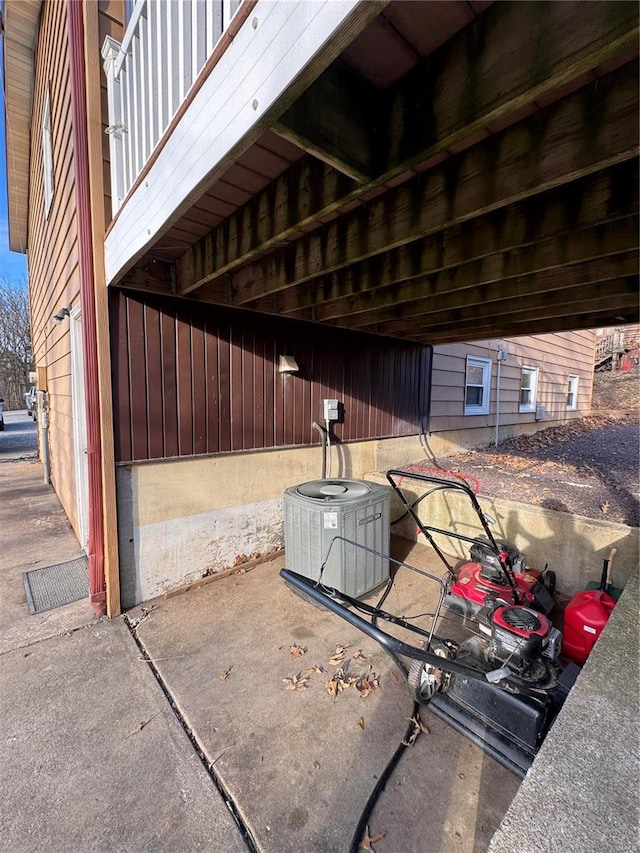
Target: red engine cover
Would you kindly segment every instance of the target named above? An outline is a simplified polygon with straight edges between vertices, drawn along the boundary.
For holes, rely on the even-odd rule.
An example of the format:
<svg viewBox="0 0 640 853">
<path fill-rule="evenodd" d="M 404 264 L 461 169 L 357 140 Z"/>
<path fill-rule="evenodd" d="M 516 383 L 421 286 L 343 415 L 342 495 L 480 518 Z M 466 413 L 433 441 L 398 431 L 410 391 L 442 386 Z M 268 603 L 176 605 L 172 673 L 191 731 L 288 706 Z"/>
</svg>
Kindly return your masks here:
<svg viewBox="0 0 640 853">
<path fill-rule="evenodd" d="M 563 638 L 562 643 L 562 653 L 571 660 L 580 665 L 584 664 L 589 654 L 607 622 L 617 602 L 603 590 L 594 590 L 579 593 L 573 597 L 565 609 Z"/>
<path fill-rule="evenodd" d="M 497 596 L 514 605 L 512 590 L 509 585 L 496 584 L 486 580 L 480 576 L 482 568 L 481 564 L 477 562 L 468 562 L 461 565 L 457 571 L 455 580 L 451 588 L 452 594 L 456 595 L 482 605 L 488 595 Z M 515 573 L 515 585 L 521 604 L 528 605 L 534 602 L 534 596 L 531 591 L 533 587 L 540 578 L 540 573 L 531 571 L 524 574 Z"/>
<path fill-rule="evenodd" d="M 493 612 L 492 617 L 494 624 L 515 635 L 524 638 L 530 638 L 537 635 L 543 640 L 548 634 L 551 627 L 551 622 L 547 617 L 540 613 L 522 608 L 510 606 L 506 607 L 497 607 Z M 508 619 L 509 612 L 516 611 L 523 612 L 524 609 L 525 614 L 529 614 L 529 619 L 533 624 L 529 627 L 520 626 L 512 620 Z"/>
</svg>

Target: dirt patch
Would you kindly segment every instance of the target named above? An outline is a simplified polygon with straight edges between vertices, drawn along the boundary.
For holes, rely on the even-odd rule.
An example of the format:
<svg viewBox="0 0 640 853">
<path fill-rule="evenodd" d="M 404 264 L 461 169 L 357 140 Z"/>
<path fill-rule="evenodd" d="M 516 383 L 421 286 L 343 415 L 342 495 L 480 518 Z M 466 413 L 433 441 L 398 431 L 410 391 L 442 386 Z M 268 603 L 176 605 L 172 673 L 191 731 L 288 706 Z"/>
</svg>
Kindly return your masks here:
<svg viewBox="0 0 640 853">
<path fill-rule="evenodd" d="M 593 414 L 581 420 L 546 429 L 529 436 L 520 436 L 492 447 L 471 451 L 438 461 L 442 467 L 471 478 L 481 494 L 634 526 L 640 526 L 639 479 L 640 437 L 638 411 L 640 386 L 637 369 L 595 375 Z M 612 400 L 620 404 L 616 410 L 612 406 Z"/>
</svg>

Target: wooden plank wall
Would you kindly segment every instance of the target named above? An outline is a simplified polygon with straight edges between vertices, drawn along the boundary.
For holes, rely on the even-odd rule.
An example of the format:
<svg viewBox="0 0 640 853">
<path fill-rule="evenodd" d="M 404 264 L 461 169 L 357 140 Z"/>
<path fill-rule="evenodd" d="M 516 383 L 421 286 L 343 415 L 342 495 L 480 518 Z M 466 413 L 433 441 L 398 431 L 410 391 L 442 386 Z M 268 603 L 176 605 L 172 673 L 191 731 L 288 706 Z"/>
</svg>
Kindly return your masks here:
<svg viewBox="0 0 640 853">
<path fill-rule="evenodd" d="M 70 323 L 68 319 L 57 325 L 53 323 L 53 315 L 63 306 L 76 305 L 79 299 L 78 254 L 73 155 L 66 3 L 44 2 L 42 9 L 35 54 L 34 90 L 31 123 L 31 160 L 29 190 L 29 226 L 28 263 L 32 330 L 35 364 L 46 369 L 50 408 L 51 479 L 63 506 L 73 525 L 77 530 L 77 515 L 72 404 Z M 47 87 L 50 95 L 54 183 L 53 198 L 49 214 L 45 217 L 42 145 L 42 119 Z M 122 31 L 122 0 L 101 1 L 101 38 L 108 32 L 117 37 Z M 98 56 L 100 45 L 95 45 Z"/>
<path fill-rule="evenodd" d="M 64 3 L 47 2 L 43 4 L 36 48 L 34 89 L 31 126 L 31 162 L 29 192 L 29 252 L 28 259 L 31 314 L 35 364 L 46 369 L 50 406 L 51 479 L 74 528 L 77 524 L 71 385 L 70 327 L 68 319 L 59 325 L 53 323 L 52 317 L 60 307 L 77 303 L 79 288 L 75 190 L 74 185 L 66 7 Z M 53 198 L 48 217 L 45 216 L 42 146 L 42 119 L 47 90 L 50 98 L 54 186 Z"/>
<path fill-rule="evenodd" d="M 428 365 L 428 350 L 420 346 L 288 320 L 284 320 L 183 300 L 179 301 L 114 289 L 111 294 L 111 308 L 116 458 L 119 462 L 319 443 L 311 422 L 321 421 L 323 398 L 338 398 L 344 405 L 344 423 L 335 424 L 335 435 L 341 441 L 417 434 Z M 294 376 L 278 373 L 279 355 L 295 356 L 301 371 Z"/>
<path fill-rule="evenodd" d="M 536 419 L 534 413 L 519 413 L 519 397 L 522 365 L 526 365 L 539 368 L 537 404 L 546 407 L 548 420 L 565 420 L 584 417 L 590 410 L 592 389 L 595 331 L 584 330 L 558 334 L 535 335 L 502 340 L 509 354 L 507 361 L 502 363 L 500 389 L 500 425 L 504 426 L 530 423 Z M 433 432 L 495 425 L 495 412 L 498 339 L 465 344 L 434 346 L 430 427 Z M 464 415 L 464 388 L 466 359 L 467 355 L 483 356 L 493 359 L 490 410 L 487 415 Z M 566 404 L 569 374 L 579 375 L 577 411 L 567 411 Z"/>
</svg>

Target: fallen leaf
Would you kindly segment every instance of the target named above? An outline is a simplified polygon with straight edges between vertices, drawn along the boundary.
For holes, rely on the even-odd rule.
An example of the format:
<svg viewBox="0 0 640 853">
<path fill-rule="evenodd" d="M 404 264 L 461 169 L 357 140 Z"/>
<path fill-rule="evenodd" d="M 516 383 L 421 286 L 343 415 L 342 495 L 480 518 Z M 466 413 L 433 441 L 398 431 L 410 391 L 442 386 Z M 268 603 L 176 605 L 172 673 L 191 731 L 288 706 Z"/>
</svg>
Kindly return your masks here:
<svg viewBox="0 0 640 853">
<path fill-rule="evenodd" d="M 230 674 L 233 668 L 233 665 L 230 665 L 226 670 L 222 671 L 220 671 L 220 678 L 224 681 L 226 681 Z"/>
<path fill-rule="evenodd" d="M 343 663 L 344 658 L 341 656 L 337 656 L 337 655 L 332 657 L 329 661 L 329 665 L 332 666 L 338 666 L 342 663 Z"/>
<path fill-rule="evenodd" d="M 316 665 L 312 665 L 304 669 L 304 674 L 320 674 L 325 672 L 324 667 Z"/>
<path fill-rule="evenodd" d="M 363 676 L 356 683 L 356 689 L 359 691 L 361 698 L 365 698 L 374 690 L 378 688 L 379 684 L 378 678 L 373 673 L 371 677 Z"/>
<path fill-rule="evenodd" d="M 326 687 L 327 691 L 334 699 L 337 697 L 338 689 L 338 682 L 332 679 L 326 683 Z"/>
<path fill-rule="evenodd" d="M 358 850 L 361 851 L 368 851 L 368 853 L 376 853 L 371 846 L 371 844 L 383 839 L 387 833 L 381 832 L 377 833 L 373 836 L 370 836 L 369 830 L 369 826 L 367 826 L 359 845 Z"/>
<path fill-rule="evenodd" d="M 418 737 L 421 733 L 430 734 L 429 729 L 423 723 L 418 713 L 409 721 L 413 723 L 413 729 L 408 739 L 401 741 L 403 745 L 410 747 L 414 745 Z"/>
<path fill-rule="evenodd" d="M 235 557 L 233 565 L 234 567 L 238 566 L 247 561 L 247 559 L 248 559 L 246 554 L 239 554 Z"/>
<path fill-rule="evenodd" d="M 127 736 L 127 738 L 140 732 L 158 715 L 156 714 L 150 718 L 138 724 Z"/>
<path fill-rule="evenodd" d="M 366 656 L 363 654 L 362 650 L 356 650 L 358 651 L 354 652 L 352 656 L 351 656 L 353 660 L 366 660 Z"/>
<path fill-rule="evenodd" d="M 601 506 L 600 508 L 602 513 L 606 515 L 609 511 L 610 507 L 609 501 L 605 501 Z"/>
<path fill-rule="evenodd" d="M 363 718 L 364 717 L 360 717 L 358 720 L 358 724 L 363 731 L 366 727 L 366 723 Z"/>
<path fill-rule="evenodd" d="M 293 644 L 289 646 L 289 651 L 291 655 L 295 657 L 299 657 L 305 654 L 307 650 L 306 647 L 301 647 Z"/>
<path fill-rule="evenodd" d="M 308 688 L 308 677 L 304 676 L 300 673 L 296 675 L 282 679 L 285 685 L 285 689 L 290 691 L 305 690 Z"/>
</svg>

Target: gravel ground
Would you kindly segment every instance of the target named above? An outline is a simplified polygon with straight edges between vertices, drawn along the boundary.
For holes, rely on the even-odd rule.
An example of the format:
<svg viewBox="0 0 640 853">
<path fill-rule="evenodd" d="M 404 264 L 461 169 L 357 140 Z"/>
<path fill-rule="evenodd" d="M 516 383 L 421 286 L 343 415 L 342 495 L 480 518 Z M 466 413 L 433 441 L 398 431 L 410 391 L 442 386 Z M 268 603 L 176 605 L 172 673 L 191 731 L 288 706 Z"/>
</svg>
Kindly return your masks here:
<svg viewBox="0 0 640 853">
<path fill-rule="evenodd" d="M 509 499 L 593 518 L 604 519 L 636 527 L 640 526 L 640 437 L 638 404 L 640 374 L 637 368 L 624 375 L 620 372 L 596 375 L 592 416 L 557 427 L 552 427 L 529 436 L 521 436 L 494 447 L 480 449 L 438 460 L 439 466 L 477 479 L 479 493 L 494 497 Z M 615 402 L 622 408 L 613 410 Z"/>
</svg>

